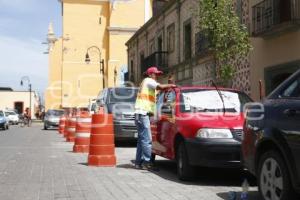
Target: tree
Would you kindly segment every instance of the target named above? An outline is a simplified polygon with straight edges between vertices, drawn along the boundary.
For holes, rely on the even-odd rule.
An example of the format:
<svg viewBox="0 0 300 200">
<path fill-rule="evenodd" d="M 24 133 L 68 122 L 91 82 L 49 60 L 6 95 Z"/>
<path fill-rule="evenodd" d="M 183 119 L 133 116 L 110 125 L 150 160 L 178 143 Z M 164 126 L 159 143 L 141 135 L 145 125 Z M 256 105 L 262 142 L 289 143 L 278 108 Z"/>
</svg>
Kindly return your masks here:
<svg viewBox="0 0 300 200">
<path fill-rule="evenodd" d="M 220 79 L 221 84 L 228 86 L 228 84 L 234 76 L 235 72 L 235 68 L 231 63 L 232 60 L 240 56 L 247 56 L 252 47 L 251 47 L 249 39 L 249 34 L 245 25 L 240 22 L 240 19 L 237 15 L 234 6 L 233 0 L 198 0 L 198 6 L 197 11 L 198 19 L 198 23 L 200 30 L 204 31 L 204 33 L 209 40 L 209 49 L 212 53 L 216 62 L 219 66 L 218 75 Z"/>
</svg>

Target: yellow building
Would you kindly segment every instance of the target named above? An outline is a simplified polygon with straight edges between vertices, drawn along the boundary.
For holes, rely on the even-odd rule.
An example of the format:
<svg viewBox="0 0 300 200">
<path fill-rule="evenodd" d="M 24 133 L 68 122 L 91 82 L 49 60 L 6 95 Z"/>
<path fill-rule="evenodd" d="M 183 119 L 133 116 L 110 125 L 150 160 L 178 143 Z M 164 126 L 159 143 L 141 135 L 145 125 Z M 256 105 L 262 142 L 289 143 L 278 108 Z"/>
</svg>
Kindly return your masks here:
<svg viewBox="0 0 300 200">
<path fill-rule="evenodd" d="M 111 87 L 119 84 L 122 75 L 127 69 L 127 52 L 125 44 L 128 40 L 152 15 L 152 0 L 61 0 L 63 25 L 62 30 L 62 37 L 56 40 L 51 24 L 49 27 L 48 37 L 49 47 L 49 82 L 45 97 L 46 103 L 46 109 L 64 107 L 86 107 L 91 99 L 95 98 L 99 92 L 104 87 Z"/>
</svg>

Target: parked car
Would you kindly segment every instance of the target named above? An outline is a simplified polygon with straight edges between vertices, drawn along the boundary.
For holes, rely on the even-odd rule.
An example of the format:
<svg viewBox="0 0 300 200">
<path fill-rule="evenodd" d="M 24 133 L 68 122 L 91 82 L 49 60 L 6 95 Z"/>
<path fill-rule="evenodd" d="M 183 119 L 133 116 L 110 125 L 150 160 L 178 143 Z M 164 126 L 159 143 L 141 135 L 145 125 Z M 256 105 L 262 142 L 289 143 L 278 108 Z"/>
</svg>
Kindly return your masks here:
<svg viewBox="0 0 300 200">
<path fill-rule="evenodd" d="M 99 108 L 103 108 L 107 113 L 113 114 L 114 126 L 115 140 L 136 140 L 137 136 L 137 129 L 135 123 L 135 119 L 134 108 L 138 90 L 137 88 L 129 87 L 120 87 L 116 88 L 106 88 L 101 92 L 96 101 Z"/>
<path fill-rule="evenodd" d="M 240 153 L 242 130 L 244 121 L 243 112 L 243 106 L 252 100 L 244 93 L 236 90 L 222 88 L 218 89 L 209 87 L 194 87 L 182 87 L 164 91 L 157 96 L 157 110 L 156 117 L 151 119 L 151 126 L 153 137 L 153 158 L 157 155 L 164 157 L 168 159 L 176 160 L 178 176 L 180 180 L 189 180 L 194 177 L 194 166 L 210 167 L 233 168 L 241 168 L 240 157 Z"/>
<path fill-rule="evenodd" d="M 300 194 L 300 105 L 300 69 L 278 87 L 263 101 L 261 106 L 255 105 L 249 107 L 247 113 L 247 119 L 244 126 L 244 133 L 242 145 L 243 159 L 243 163 L 248 170 L 257 177 L 259 190 L 264 200 L 295 200 L 300 198 L 295 197 L 295 191 Z M 260 112 L 258 110 L 262 108 L 265 109 Z"/>
<path fill-rule="evenodd" d="M 59 122 L 60 118 L 64 113 L 64 110 L 60 110 L 50 109 L 52 110 L 48 110 L 45 115 L 44 120 L 44 129 L 46 130 L 50 128 L 58 127 L 59 126 Z"/>
<path fill-rule="evenodd" d="M 6 115 L 4 111 L 0 110 L 0 129 L 1 127 L 4 131 L 5 130 L 9 129 L 9 122 Z"/>
<path fill-rule="evenodd" d="M 5 113 L 9 120 L 9 123 L 14 125 L 15 123 L 17 125 L 19 122 L 19 115 L 13 111 L 5 111 Z"/>
<path fill-rule="evenodd" d="M 90 114 L 94 114 L 97 109 L 97 104 L 96 99 L 92 99 L 94 100 L 91 100 L 89 105 L 88 106 L 88 110 Z"/>
</svg>

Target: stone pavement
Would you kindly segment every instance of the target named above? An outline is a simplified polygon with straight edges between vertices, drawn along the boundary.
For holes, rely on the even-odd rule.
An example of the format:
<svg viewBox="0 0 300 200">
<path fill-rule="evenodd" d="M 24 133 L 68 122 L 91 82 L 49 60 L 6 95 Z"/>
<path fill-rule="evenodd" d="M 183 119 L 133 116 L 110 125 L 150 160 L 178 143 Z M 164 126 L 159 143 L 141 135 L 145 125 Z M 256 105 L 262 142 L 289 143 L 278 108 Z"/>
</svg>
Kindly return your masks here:
<svg viewBox="0 0 300 200">
<path fill-rule="evenodd" d="M 197 181 L 193 182 L 179 182 L 176 176 L 176 168 L 175 163 L 159 158 L 157 162 L 160 171 L 155 173 L 151 172 L 133 169 L 130 160 L 134 159 L 135 151 L 134 145 L 128 146 L 122 144 L 116 149 L 116 153 L 118 161 L 117 167 L 113 168 L 99 168 L 86 166 L 87 158 L 87 154 L 75 154 L 71 152 L 72 148 L 72 144 L 64 142 L 62 136 L 58 135 L 56 131 L 46 131 L 42 130 L 42 125 L 33 124 L 33 127 L 26 127 L 22 128 L 17 126 L 11 127 L 9 131 L 0 131 L 0 200 L 47 200 L 51 199 L 60 200 L 89 200 L 132 199 L 167 200 L 172 199 L 183 200 L 187 199 L 208 200 L 218 200 L 227 199 L 227 191 L 241 191 L 240 187 L 243 177 L 249 177 L 241 172 L 224 170 L 207 170 L 198 174 Z M 259 200 L 257 190 L 254 186 L 251 190 L 249 199 Z"/>
</svg>

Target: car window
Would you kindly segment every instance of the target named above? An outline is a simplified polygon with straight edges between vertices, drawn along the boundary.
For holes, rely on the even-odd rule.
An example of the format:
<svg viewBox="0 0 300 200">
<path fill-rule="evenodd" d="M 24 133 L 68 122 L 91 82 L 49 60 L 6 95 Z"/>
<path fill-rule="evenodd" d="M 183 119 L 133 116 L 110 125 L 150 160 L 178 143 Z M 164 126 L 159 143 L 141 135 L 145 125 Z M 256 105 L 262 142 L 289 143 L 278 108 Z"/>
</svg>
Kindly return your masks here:
<svg viewBox="0 0 300 200">
<path fill-rule="evenodd" d="M 91 111 L 96 111 L 96 103 L 93 103 L 91 106 Z"/>
<path fill-rule="evenodd" d="M 48 115 L 60 116 L 64 114 L 64 111 L 62 110 L 50 110 L 47 112 L 47 116 Z"/>
<path fill-rule="evenodd" d="M 223 109 L 223 103 L 220 97 L 218 92 L 215 90 L 197 90 L 183 90 L 181 94 L 181 105 L 180 103 L 181 112 L 221 112 Z M 244 105 L 247 103 L 252 101 L 247 95 L 241 92 L 229 91 L 220 91 L 224 101 L 224 105 L 226 112 L 230 112 L 237 113 L 243 112 Z"/>
<path fill-rule="evenodd" d="M 102 96 L 103 94 L 102 99 L 105 105 L 107 97 L 108 89 L 104 89 L 103 93 Z"/>
<path fill-rule="evenodd" d="M 1 110 L 0 113 L 0 117 L 4 117 L 4 114 Z"/>
<path fill-rule="evenodd" d="M 281 96 L 283 97 L 294 98 L 299 98 L 300 96 L 300 78 L 297 79 L 288 86 L 283 92 Z"/>
<path fill-rule="evenodd" d="M 164 101 L 164 92 L 161 92 L 158 94 L 157 95 L 156 99 L 157 98 L 156 102 L 157 106 L 157 108 L 159 108 L 163 105 Z"/>
<path fill-rule="evenodd" d="M 176 98 L 176 94 L 174 90 L 169 91 L 167 92 L 165 97 L 166 101 L 165 102 L 169 104 L 170 104 L 174 103 Z"/>
<path fill-rule="evenodd" d="M 115 88 L 117 89 L 110 90 L 109 95 L 109 103 L 119 103 L 124 102 L 131 103 L 135 103 L 137 95 L 138 90 L 137 89 L 127 88 Z"/>
<path fill-rule="evenodd" d="M 98 96 L 96 100 L 96 104 L 99 106 L 101 106 L 104 100 L 104 94 L 106 90 L 107 89 L 105 89 L 101 91 Z"/>
<path fill-rule="evenodd" d="M 158 118 L 160 117 L 161 109 L 163 105 L 164 101 L 164 95 L 166 94 L 162 91 L 158 93 L 156 97 L 156 117 Z"/>
</svg>

